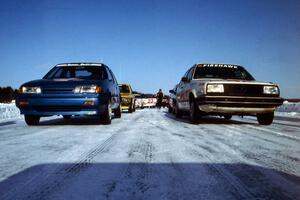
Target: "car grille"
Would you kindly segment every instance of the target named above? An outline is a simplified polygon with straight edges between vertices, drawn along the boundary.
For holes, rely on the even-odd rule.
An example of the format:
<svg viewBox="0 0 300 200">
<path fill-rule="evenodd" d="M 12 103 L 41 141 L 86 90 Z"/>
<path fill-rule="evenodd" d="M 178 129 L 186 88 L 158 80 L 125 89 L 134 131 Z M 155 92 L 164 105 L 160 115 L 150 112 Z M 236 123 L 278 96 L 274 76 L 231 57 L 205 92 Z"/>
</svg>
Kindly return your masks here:
<svg viewBox="0 0 300 200">
<path fill-rule="evenodd" d="M 263 91 L 263 87 L 262 85 L 258 85 L 240 84 L 224 84 L 224 91 L 225 95 L 232 96 L 248 96 L 252 97 L 259 96 L 264 96 Z"/>
<path fill-rule="evenodd" d="M 221 93 L 207 93 L 208 95 L 213 96 L 221 96 L 219 95 L 226 96 L 233 96 L 252 97 L 267 97 L 278 96 L 276 95 L 267 95 L 263 93 L 263 85 L 241 84 L 223 84 L 224 86 L 224 93 L 220 94 Z"/>
<path fill-rule="evenodd" d="M 46 88 L 42 88 L 42 93 L 45 94 L 68 94 L 75 93 L 73 92 L 74 88 L 75 87 L 48 87 Z"/>
</svg>

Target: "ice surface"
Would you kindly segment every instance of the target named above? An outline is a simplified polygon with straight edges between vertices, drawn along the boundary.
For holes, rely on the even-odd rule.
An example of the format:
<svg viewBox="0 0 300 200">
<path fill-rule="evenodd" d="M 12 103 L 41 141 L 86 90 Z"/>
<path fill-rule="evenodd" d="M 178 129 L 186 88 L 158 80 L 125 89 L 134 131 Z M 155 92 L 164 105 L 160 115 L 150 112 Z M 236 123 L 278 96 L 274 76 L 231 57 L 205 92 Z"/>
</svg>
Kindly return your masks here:
<svg viewBox="0 0 300 200">
<path fill-rule="evenodd" d="M 290 126 L 277 120 L 270 126 L 260 126 L 255 119 L 234 117 L 230 121 L 219 117 L 204 117 L 198 125 L 190 124 L 188 118 L 177 119 L 165 109 L 143 109 L 133 113 L 122 113 L 122 118 L 113 120 L 111 125 L 107 126 L 94 123 L 93 119 L 88 117 L 74 117 L 68 120 L 56 116 L 42 119 L 40 125 L 32 127 L 26 125 L 22 119 L 17 119 L 12 123 L 1 123 L 0 128 L 0 200 L 29 199 L 70 199 L 74 200 L 113 199 L 220 199 L 224 200 L 241 199 L 300 199 L 300 151 L 299 138 L 300 128 L 297 122 L 290 118 Z"/>
</svg>

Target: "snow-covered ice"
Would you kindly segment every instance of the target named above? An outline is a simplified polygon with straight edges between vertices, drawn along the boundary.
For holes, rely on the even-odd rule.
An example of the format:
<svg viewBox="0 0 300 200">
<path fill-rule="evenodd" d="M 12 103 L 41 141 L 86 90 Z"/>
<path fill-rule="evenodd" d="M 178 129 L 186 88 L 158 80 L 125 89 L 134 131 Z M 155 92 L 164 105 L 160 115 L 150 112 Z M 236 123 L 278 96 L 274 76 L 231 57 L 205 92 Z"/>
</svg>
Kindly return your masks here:
<svg viewBox="0 0 300 200">
<path fill-rule="evenodd" d="M 294 114 L 299 113 L 300 113 L 300 103 L 298 102 L 296 103 L 285 101 L 282 106 L 278 107 L 277 110 L 279 112 L 289 112 Z"/>
<path fill-rule="evenodd" d="M 72 199 L 76 200 L 97 199 L 227 199 L 300 199 L 300 127 L 298 122 L 290 121 L 289 125 L 283 124 L 282 119 L 276 119 L 271 126 L 261 126 L 251 118 L 243 118 L 235 117 L 231 120 L 226 120 L 216 117 L 203 118 L 198 125 L 190 124 L 186 118 L 177 119 L 165 110 L 149 109 L 143 109 L 131 114 L 124 112 L 121 119 L 114 119 L 111 125 L 107 126 L 97 124 L 92 118 L 76 117 L 66 121 L 61 117 L 42 118 L 41 126 L 27 127 L 21 118 L 0 127 L 0 200 L 21 199 Z"/>
<path fill-rule="evenodd" d="M 0 103 L 0 122 L 3 121 L 9 120 L 13 120 L 22 117 L 20 116 L 20 112 L 19 110 L 15 105 L 14 103 L 4 104 L 5 103 Z"/>
</svg>

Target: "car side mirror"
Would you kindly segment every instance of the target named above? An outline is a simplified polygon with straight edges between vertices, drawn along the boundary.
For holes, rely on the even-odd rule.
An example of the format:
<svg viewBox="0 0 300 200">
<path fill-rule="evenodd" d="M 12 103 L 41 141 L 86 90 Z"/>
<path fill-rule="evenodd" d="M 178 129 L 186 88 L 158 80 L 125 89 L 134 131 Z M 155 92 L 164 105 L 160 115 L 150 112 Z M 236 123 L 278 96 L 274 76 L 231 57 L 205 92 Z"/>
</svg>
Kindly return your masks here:
<svg viewBox="0 0 300 200">
<path fill-rule="evenodd" d="M 175 95 L 176 94 L 174 90 L 169 90 L 169 94 L 170 93 Z"/>
<path fill-rule="evenodd" d="M 190 81 L 188 79 L 187 77 L 186 77 L 182 77 L 181 81 L 185 83 Z"/>
</svg>

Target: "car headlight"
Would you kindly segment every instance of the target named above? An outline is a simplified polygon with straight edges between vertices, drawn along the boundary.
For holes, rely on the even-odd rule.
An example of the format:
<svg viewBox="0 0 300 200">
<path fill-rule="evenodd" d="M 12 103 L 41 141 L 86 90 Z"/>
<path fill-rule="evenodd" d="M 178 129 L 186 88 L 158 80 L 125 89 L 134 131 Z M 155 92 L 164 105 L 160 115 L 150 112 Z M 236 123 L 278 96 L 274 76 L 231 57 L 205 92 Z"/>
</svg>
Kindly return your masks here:
<svg viewBox="0 0 300 200">
<path fill-rule="evenodd" d="M 74 93 L 101 93 L 102 89 L 101 87 L 94 85 L 87 85 L 83 86 L 76 86 L 74 90 Z"/>
<path fill-rule="evenodd" d="M 22 88 L 21 86 L 21 93 L 28 94 L 40 94 L 41 92 L 41 88 L 39 87 L 27 87 L 23 86 Z"/>
<path fill-rule="evenodd" d="M 279 94 L 279 90 L 277 86 L 264 86 L 263 91 L 264 94 L 278 95 Z"/>
<path fill-rule="evenodd" d="M 223 84 L 208 84 L 207 87 L 207 93 L 224 93 L 224 88 Z"/>
</svg>

